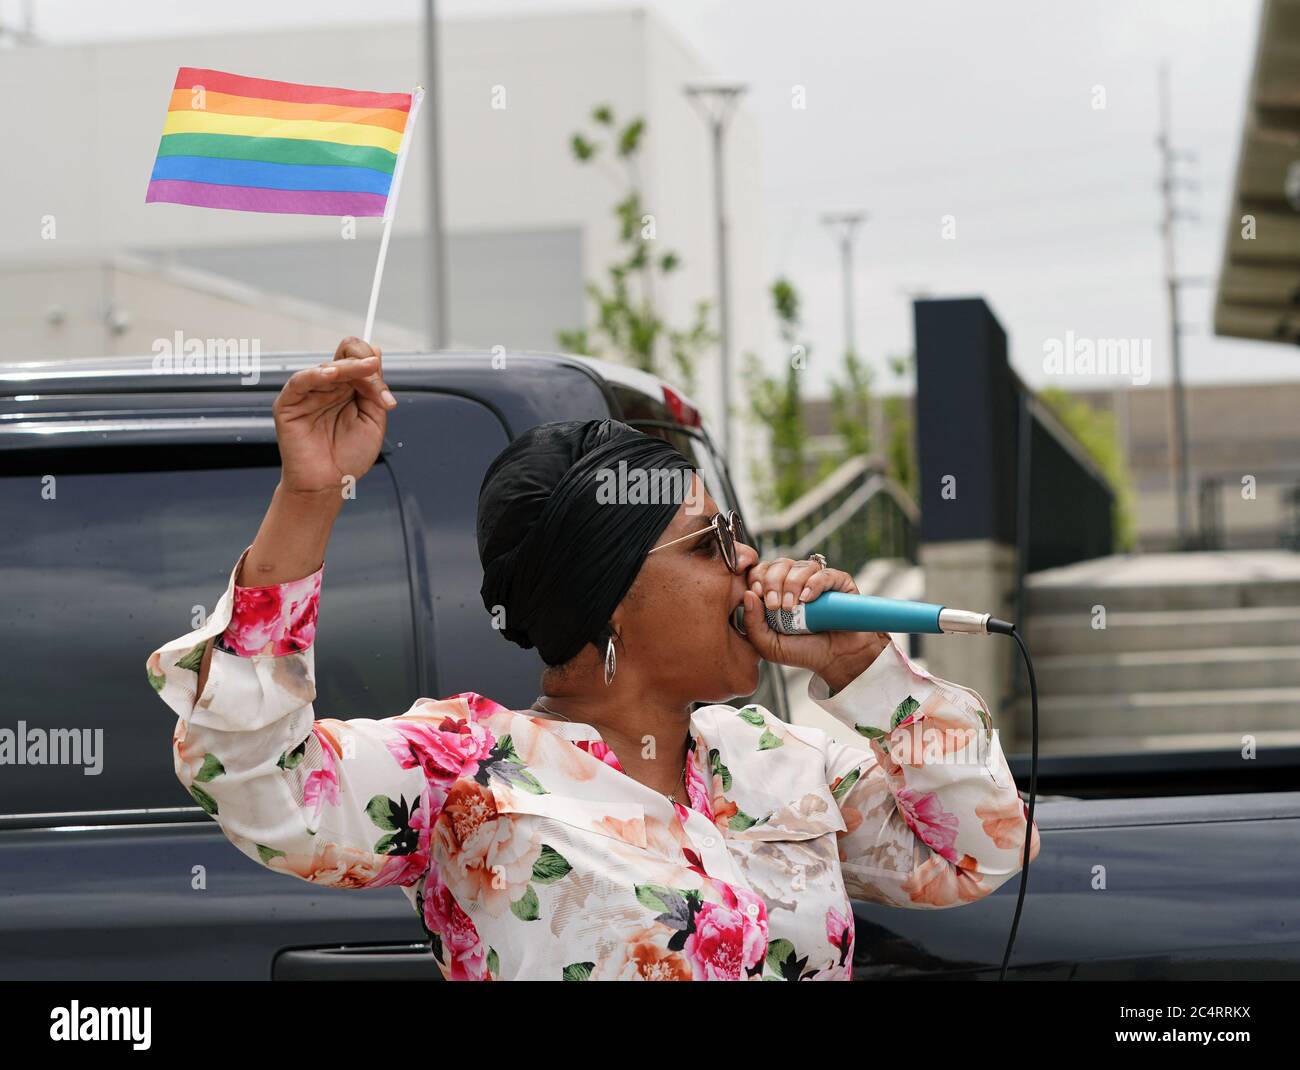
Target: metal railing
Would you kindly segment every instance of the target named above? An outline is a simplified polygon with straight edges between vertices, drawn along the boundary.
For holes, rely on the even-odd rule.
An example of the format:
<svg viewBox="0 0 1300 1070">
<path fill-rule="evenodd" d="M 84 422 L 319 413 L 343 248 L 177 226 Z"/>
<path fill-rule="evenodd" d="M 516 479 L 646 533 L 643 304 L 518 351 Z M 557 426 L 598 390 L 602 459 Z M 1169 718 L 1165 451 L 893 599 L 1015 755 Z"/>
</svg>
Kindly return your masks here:
<svg viewBox="0 0 1300 1070">
<path fill-rule="evenodd" d="M 1014 377 L 1020 417 L 1015 446 L 1020 464 L 1017 477 L 1017 517 L 1027 522 L 1018 545 L 1022 568 L 1030 573 L 1113 553 L 1115 494 L 1106 476 L 1073 435 L 1018 377 Z"/>
<path fill-rule="evenodd" d="M 1283 547 L 1290 550 L 1300 552 L 1300 482 L 1296 482 L 1284 495 L 1284 499 L 1292 511 L 1289 527 L 1283 529 L 1280 542 Z"/>
<path fill-rule="evenodd" d="M 1201 477 L 1199 484 L 1197 508 L 1198 526 L 1195 549 L 1204 550 L 1217 550 L 1223 548 L 1223 514 L 1221 496 L 1223 478 L 1215 476 Z"/>
<path fill-rule="evenodd" d="M 811 552 L 822 552 L 834 567 L 855 575 L 871 560 L 879 558 L 900 558 L 916 563 L 918 559 L 919 510 L 905 490 L 886 474 L 881 461 L 860 455 L 844 463 L 820 483 L 776 515 L 764 519 L 755 527 L 761 555 L 766 558 L 779 557 L 806 558 Z"/>
<path fill-rule="evenodd" d="M 1113 551 L 1115 494 L 1105 475 L 1072 434 L 1015 374 L 1011 373 L 1016 393 L 1016 568 L 1015 611 L 1018 631 L 1028 639 L 1032 625 L 1029 619 L 1026 575 L 1031 572 L 1108 555 Z M 1011 701 L 1022 699 L 1028 692 L 1028 679 L 1017 651 L 1013 648 L 1006 652 L 1011 664 Z"/>
</svg>

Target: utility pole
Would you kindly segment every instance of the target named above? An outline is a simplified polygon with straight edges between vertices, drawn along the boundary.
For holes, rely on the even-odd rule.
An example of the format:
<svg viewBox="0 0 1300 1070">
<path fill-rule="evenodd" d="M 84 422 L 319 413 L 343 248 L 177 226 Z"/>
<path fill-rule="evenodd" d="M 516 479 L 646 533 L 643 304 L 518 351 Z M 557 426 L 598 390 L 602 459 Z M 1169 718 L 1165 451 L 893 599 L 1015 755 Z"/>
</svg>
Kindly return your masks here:
<svg viewBox="0 0 1300 1070">
<path fill-rule="evenodd" d="M 857 226 L 868 217 L 863 212 L 828 212 L 822 214 L 822 222 L 835 230 L 840 249 L 843 292 L 844 348 L 847 353 L 856 353 L 856 343 L 854 313 L 854 293 L 852 273 L 853 265 L 853 244 Z"/>
<path fill-rule="evenodd" d="M 429 213 L 427 250 L 428 260 L 428 332 L 430 349 L 436 350 L 447 349 L 449 337 L 449 314 L 447 294 L 446 248 L 442 220 L 442 186 L 440 140 L 440 84 L 436 0 L 426 0 L 424 21 L 426 98 L 424 105 L 426 124 L 424 135 L 427 146 Z"/>
<path fill-rule="evenodd" d="M 855 293 L 853 281 L 853 246 L 858 226 L 868 218 L 866 212 L 824 212 L 821 221 L 835 232 L 840 249 L 843 298 L 844 332 L 844 350 L 846 354 L 857 355 L 855 319 Z M 883 457 L 885 452 L 884 412 L 883 399 L 878 388 L 871 392 L 870 427 L 872 448 L 877 455 Z"/>
<path fill-rule="evenodd" d="M 739 98 L 747 89 L 742 84 L 696 84 L 683 87 L 685 93 L 709 125 L 711 133 L 714 177 L 714 197 L 717 251 L 717 268 L 723 455 L 728 464 L 734 462 L 731 410 L 731 361 L 730 312 L 724 170 L 724 133 Z"/>
<path fill-rule="evenodd" d="M 1165 283 L 1167 291 L 1169 343 L 1171 359 L 1171 378 L 1168 397 L 1169 459 L 1172 486 L 1176 500 L 1178 543 L 1180 549 L 1187 550 L 1193 547 L 1189 509 L 1188 443 L 1181 357 L 1181 340 L 1182 330 L 1179 312 L 1179 279 L 1176 272 L 1175 223 L 1179 218 L 1190 218 L 1177 210 L 1174 204 L 1174 193 L 1180 182 L 1174 172 L 1176 158 L 1190 159 L 1190 155 L 1173 150 L 1170 134 L 1170 107 L 1167 63 L 1160 66 L 1160 127 L 1157 143 L 1161 156 L 1162 232 L 1164 252 Z"/>
<path fill-rule="evenodd" d="M 21 21 L 12 26 L 3 21 L 3 15 L 0 15 L 0 45 L 8 42 L 16 46 L 38 44 L 35 28 L 34 0 L 22 0 L 20 5 Z"/>
</svg>

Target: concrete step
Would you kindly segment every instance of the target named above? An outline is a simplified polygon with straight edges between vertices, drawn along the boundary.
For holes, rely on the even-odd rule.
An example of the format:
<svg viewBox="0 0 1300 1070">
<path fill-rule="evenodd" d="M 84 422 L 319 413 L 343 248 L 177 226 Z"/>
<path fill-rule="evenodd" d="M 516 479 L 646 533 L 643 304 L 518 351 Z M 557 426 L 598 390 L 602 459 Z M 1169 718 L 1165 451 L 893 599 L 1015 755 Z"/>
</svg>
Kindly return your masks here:
<svg viewBox="0 0 1300 1070">
<path fill-rule="evenodd" d="M 1135 554 L 1119 554 L 1033 573 L 1026 578 L 1029 614 L 1089 612 L 1094 605 L 1104 605 L 1108 612 L 1245 608 L 1257 606 L 1300 606 L 1300 553 L 1278 550 Z"/>
<path fill-rule="evenodd" d="M 883 597 L 899 600 L 925 601 L 925 581 L 923 569 L 908 562 L 903 562 L 903 567 L 898 569 L 880 589 L 874 592 L 862 592 L 876 594 Z"/>
<path fill-rule="evenodd" d="M 1096 605 L 1104 606 L 1108 612 L 1129 611 L 1223 609 L 1259 606 L 1300 606 L 1300 580 L 1273 581 L 1266 580 L 1255 582 L 1197 583 L 1175 586 L 1155 584 L 1098 587 L 1058 585 L 1028 588 L 1028 605 L 1030 614 L 1059 613 L 1091 613 Z"/>
<path fill-rule="evenodd" d="M 1040 689 L 1040 738 L 1055 740 L 1083 737 L 1156 736 L 1211 732 L 1259 733 L 1300 729 L 1300 687 L 1144 692 L 1125 694 L 1070 694 L 1044 695 Z M 1028 695 L 1017 706 L 1013 715 L 1024 740 L 1029 739 L 1030 713 Z"/>
<path fill-rule="evenodd" d="M 1064 654 L 1087 654 L 1259 646 L 1300 645 L 1300 605 L 1227 609 L 1148 612 L 1107 612 L 1104 629 L 1093 629 L 1091 613 L 1034 615 L 1023 630 L 1035 658 Z"/>
<path fill-rule="evenodd" d="M 854 578 L 860 593 L 885 597 L 898 597 L 884 592 L 897 583 L 900 577 L 916 568 L 906 559 L 878 558 L 869 561 Z M 834 562 L 827 563 L 834 567 Z"/>
<path fill-rule="evenodd" d="M 1035 658 L 1035 669 L 1041 695 L 1095 695 L 1103 697 L 1117 693 L 1268 688 L 1300 688 L 1300 645 L 1248 647 L 1231 646 L 1177 651 L 1118 652 L 1062 655 Z"/>
</svg>

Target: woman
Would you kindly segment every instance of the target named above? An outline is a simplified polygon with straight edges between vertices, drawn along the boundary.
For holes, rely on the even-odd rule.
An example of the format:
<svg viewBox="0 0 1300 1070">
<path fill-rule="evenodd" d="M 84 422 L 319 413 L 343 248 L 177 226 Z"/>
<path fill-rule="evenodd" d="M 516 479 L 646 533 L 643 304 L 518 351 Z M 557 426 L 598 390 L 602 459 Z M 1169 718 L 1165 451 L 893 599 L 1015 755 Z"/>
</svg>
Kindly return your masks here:
<svg viewBox="0 0 1300 1070">
<path fill-rule="evenodd" d="M 723 518 L 686 460 L 668 444 L 610 420 L 540 425 L 515 441 L 492 463 L 480 491 L 478 538 L 490 624 L 544 659 L 543 692 L 531 710 L 511 711 L 478 693 L 419 699 L 399 717 L 314 720 L 314 633 L 326 545 L 347 484 L 375 464 L 394 397 L 383 383 L 379 350 L 347 338 L 329 363 L 294 373 L 273 405 L 283 474 L 265 518 L 207 625 L 162 646 L 148 659 L 150 682 L 179 717 L 173 738 L 177 776 L 241 851 L 269 869 L 335 888 L 401 887 L 421 918 L 442 974 L 449 979 L 849 979 L 853 953 L 852 897 L 917 909 L 955 906 L 987 896 L 1020 868 L 1027 820 L 980 696 L 919 671 L 883 634 L 778 635 L 761 611 L 856 588 L 851 577 L 816 560 L 759 561 L 734 516 Z M 712 704 L 754 691 L 761 659 L 813 670 L 809 697 L 862 736 L 865 746 L 845 746 L 816 728 L 786 724 L 761 707 Z M 640 476 L 652 494 L 609 493 L 615 474 Z M 744 635 L 732 621 L 743 605 Z"/>
</svg>

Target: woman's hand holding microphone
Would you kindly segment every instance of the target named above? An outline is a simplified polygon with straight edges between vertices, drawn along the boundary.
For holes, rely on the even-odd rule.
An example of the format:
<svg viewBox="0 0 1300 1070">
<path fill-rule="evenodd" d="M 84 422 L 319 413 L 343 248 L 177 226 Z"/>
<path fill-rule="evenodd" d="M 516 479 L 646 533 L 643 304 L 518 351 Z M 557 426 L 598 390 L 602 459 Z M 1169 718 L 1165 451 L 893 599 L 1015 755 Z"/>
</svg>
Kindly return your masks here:
<svg viewBox="0 0 1300 1070">
<path fill-rule="evenodd" d="M 846 572 L 823 566 L 818 561 L 778 558 L 756 563 L 745 576 L 750 588 L 744 593 L 744 625 L 749 641 L 765 660 L 780 664 L 811 669 L 828 682 L 831 693 L 837 692 L 863 672 L 891 642 L 888 633 L 832 631 L 806 635 L 786 635 L 773 630 L 767 622 L 764 610 L 792 610 L 797 604 L 805 604 L 830 591 L 860 594 L 853 577 Z"/>
</svg>

